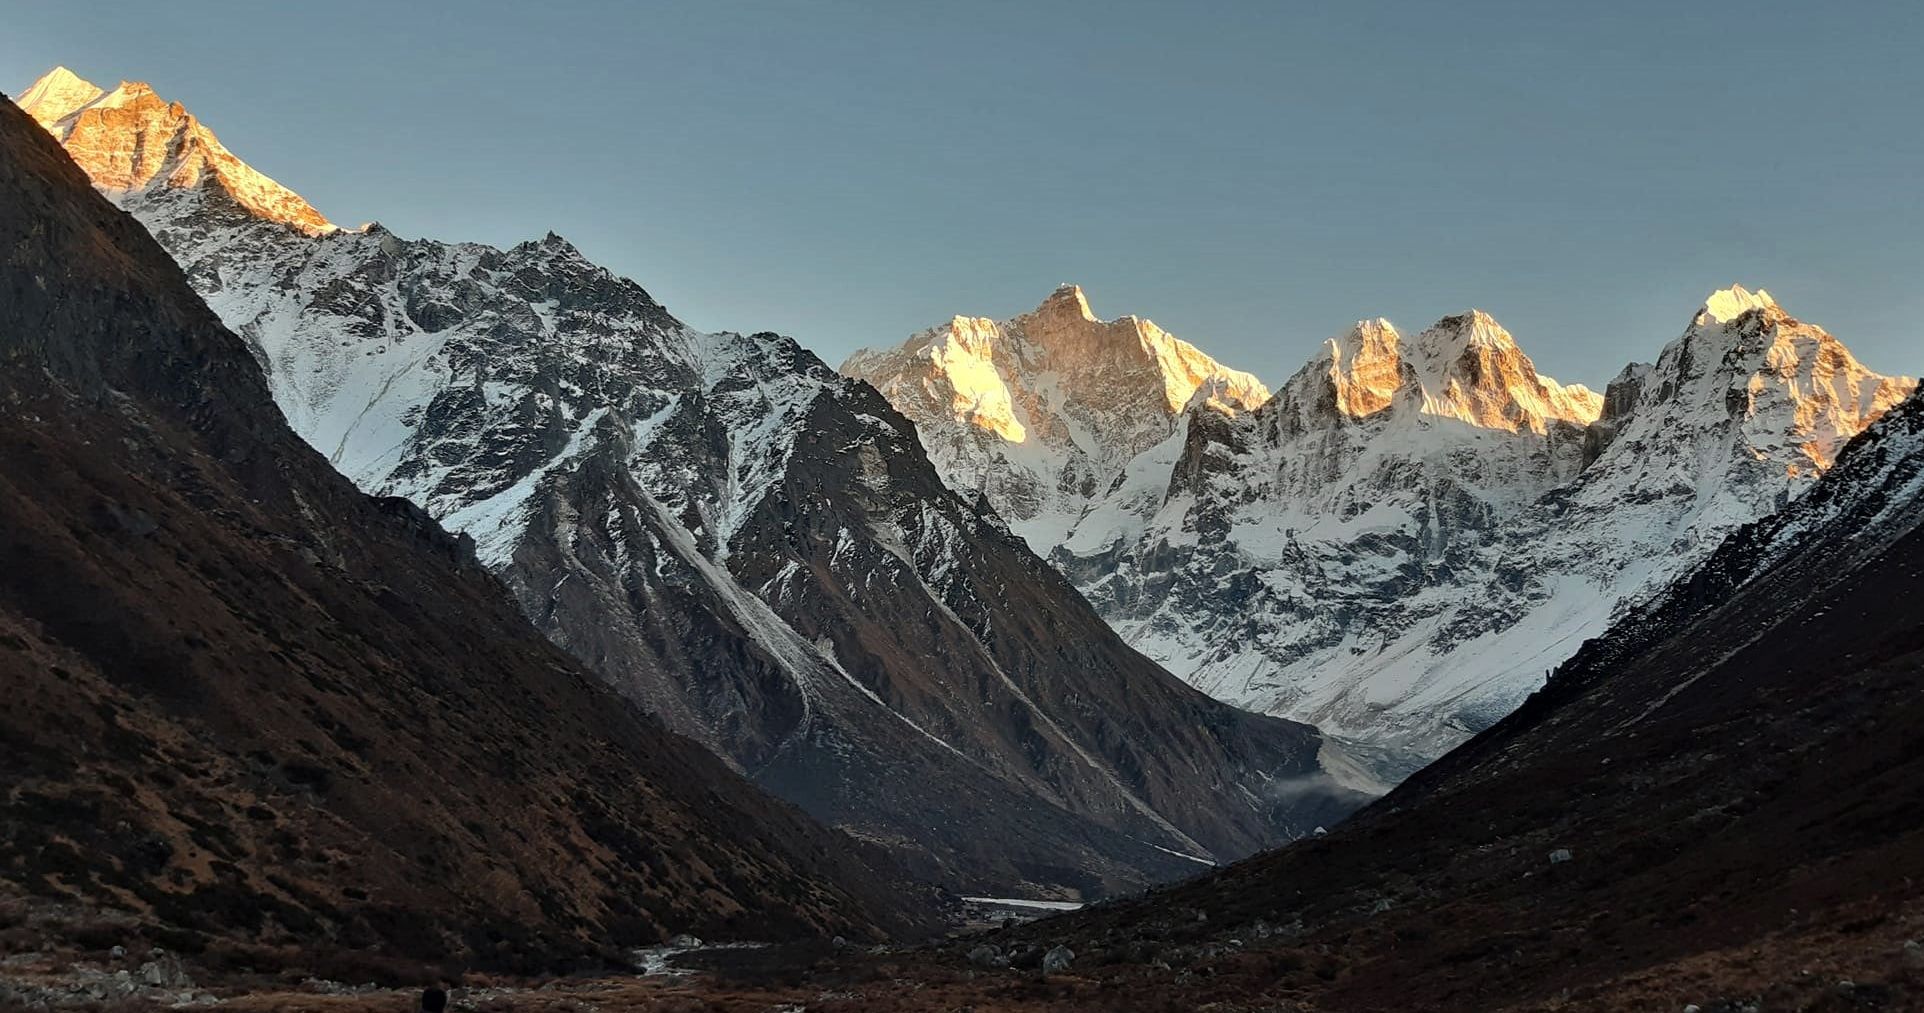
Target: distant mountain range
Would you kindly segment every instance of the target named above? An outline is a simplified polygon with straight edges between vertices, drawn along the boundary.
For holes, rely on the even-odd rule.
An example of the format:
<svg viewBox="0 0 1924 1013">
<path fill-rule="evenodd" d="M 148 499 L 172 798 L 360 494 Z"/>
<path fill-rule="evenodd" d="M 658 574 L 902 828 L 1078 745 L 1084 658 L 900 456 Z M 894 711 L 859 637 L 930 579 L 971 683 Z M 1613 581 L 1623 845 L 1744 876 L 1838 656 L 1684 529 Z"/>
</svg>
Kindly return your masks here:
<svg viewBox="0 0 1924 1013">
<path fill-rule="evenodd" d="M 1853 440 L 1778 513 L 1735 529 L 1714 549 L 1573 654 L 1524 705 L 1327 835 L 1147 897 L 1027 927 L 986 942 L 1017 954 L 1055 946 L 1177 972 L 1135 971 L 1116 989 L 1149 1010 L 1168 1005 L 1246 1007 L 1281 998 L 1312 1010 L 1914 1009 L 1920 1002 L 1919 904 L 1924 891 L 1924 695 L 1917 692 L 1924 655 L 1924 400 L 1914 393 Z M 1796 332 L 1759 294 L 1741 303 L 1719 296 L 1664 361 L 1724 345 L 1733 330 L 1755 341 Z"/>
<path fill-rule="evenodd" d="M 1602 394 L 1541 376 L 1510 334 L 1480 310 L 1449 317 L 1408 340 L 1385 320 L 1365 321 L 1333 340 L 1274 393 L 1144 321 L 1097 319 L 1079 289 L 1062 287 L 1035 312 L 1002 323 L 963 317 L 892 349 L 854 354 L 842 370 L 870 382 L 910 419 L 952 488 L 982 495 L 1066 575 L 1131 645 L 1219 699 L 1308 722 L 1346 740 L 1392 781 L 1507 714 L 1589 638 L 1702 560 L 1730 532 L 1787 504 L 1811 485 L 1846 442 L 1915 388 L 1915 379 L 1872 372 L 1822 328 L 1794 319 L 1767 294 L 1736 287 L 1714 293 L 1652 364 L 1628 365 Z"/>
<path fill-rule="evenodd" d="M 101 191 L 144 223 L 222 320 L 250 344 L 291 427 L 365 491 L 407 499 L 474 543 L 479 561 L 500 578 L 535 625 L 668 726 L 708 745 L 756 782 L 834 826 L 889 847 L 934 881 L 974 894 L 1094 896 L 1192 873 L 1332 824 L 1383 787 L 1358 762 L 1308 726 L 1219 704 L 1139 655 L 980 500 L 944 487 L 907 420 L 868 385 L 840 376 L 786 337 L 691 331 L 636 284 L 609 274 L 555 235 L 507 249 L 401 238 L 379 226 L 337 229 L 297 196 L 236 160 L 192 114 L 136 82 L 102 90 L 58 69 L 27 90 L 21 105 L 60 140 Z M 1207 360 L 1172 345 L 1172 361 Z"/>
</svg>

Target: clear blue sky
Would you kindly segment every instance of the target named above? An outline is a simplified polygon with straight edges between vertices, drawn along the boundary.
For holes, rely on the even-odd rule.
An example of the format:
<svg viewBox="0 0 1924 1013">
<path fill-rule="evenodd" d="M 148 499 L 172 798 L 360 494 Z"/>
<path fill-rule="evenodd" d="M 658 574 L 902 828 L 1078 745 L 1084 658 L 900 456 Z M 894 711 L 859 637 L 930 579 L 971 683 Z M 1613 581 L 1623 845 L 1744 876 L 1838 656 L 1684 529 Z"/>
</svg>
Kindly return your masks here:
<svg viewBox="0 0 1924 1013">
<path fill-rule="evenodd" d="M 1876 369 L 1919 373 L 1924 359 L 1924 3 L 1641 2 L 1053 3 L 604 3 L 174 2 L 166 11 L 122 4 L 20 0 L 0 35 L 0 88 L 18 89 L 58 62 L 101 84 L 142 78 L 195 111 L 238 153 L 346 224 L 377 218 L 402 234 L 509 243 L 554 229 L 700 327 L 790 332 L 831 360 L 964 313 L 1003 317 L 1033 306 L 1059 281 L 1082 283 L 1100 314 L 1139 313 L 1274 383 L 1354 318 L 1386 315 L 1409 331 L 1471 305 L 1495 313 L 1549 373 L 1596 384 L 1676 335 L 1707 291 L 1734 281 L 1770 288 L 1794 314 L 1827 325 Z"/>
</svg>

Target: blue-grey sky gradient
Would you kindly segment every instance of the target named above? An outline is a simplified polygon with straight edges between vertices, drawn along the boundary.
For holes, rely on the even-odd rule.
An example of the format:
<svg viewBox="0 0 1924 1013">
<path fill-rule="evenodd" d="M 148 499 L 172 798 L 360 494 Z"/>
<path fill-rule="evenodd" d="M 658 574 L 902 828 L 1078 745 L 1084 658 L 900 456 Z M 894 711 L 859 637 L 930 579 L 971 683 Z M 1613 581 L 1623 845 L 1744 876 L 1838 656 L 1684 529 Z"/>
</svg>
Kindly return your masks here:
<svg viewBox="0 0 1924 1013">
<path fill-rule="evenodd" d="M 1075 3 L 631 2 L 277 3 L 180 0 L 161 9 L 78 0 L 16 0 L 0 33 L 0 88 L 17 89 L 60 62 L 99 84 L 142 78 L 199 114 L 233 150 L 344 224 L 377 219 L 402 234 L 506 244 L 556 230 L 702 328 L 790 332 L 834 363 L 859 345 L 890 344 L 958 313 L 1004 317 L 1034 306 L 1059 281 L 1082 283 L 1100 315 L 1144 314 L 1230 363 L 1279 383 L 1325 338 L 1359 317 L 1387 315 L 1408 333 L 1471 305 L 1495 314 L 1548 373 L 1599 387 L 1628 360 L 1652 358 L 1711 289 L 1734 282 L 1771 289 L 1792 313 L 1832 329 L 1876 369 L 1919 373 L 1924 355 L 1924 4 L 1913 2 L 1615 2 Z"/>
</svg>

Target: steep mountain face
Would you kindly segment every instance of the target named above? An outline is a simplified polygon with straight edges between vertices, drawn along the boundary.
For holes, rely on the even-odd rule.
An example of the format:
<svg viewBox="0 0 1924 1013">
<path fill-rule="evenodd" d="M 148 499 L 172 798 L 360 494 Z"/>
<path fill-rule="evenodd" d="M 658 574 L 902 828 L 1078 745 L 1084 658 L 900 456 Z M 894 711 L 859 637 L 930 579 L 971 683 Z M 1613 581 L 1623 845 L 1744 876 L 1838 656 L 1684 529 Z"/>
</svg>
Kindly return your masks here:
<svg viewBox="0 0 1924 1013">
<path fill-rule="evenodd" d="M 924 871 L 974 893 L 1042 889 L 1093 894 L 1167 878 L 1309 832 L 1364 799 L 1330 777 L 1354 769 L 1309 727 L 1234 711 L 1185 686 L 1125 646 L 1073 590 L 980 507 L 945 488 L 918 448 L 912 427 L 868 386 L 839 376 L 785 337 L 692 332 L 632 282 L 609 275 L 555 235 L 506 250 L 399 238 L 381 227 L 309 233 L 234 199 L 217 176 L 183 187 L 159 176 L 142 191 L 104 190 L 144 221 L 222 318 L 253 344 L 292 427 L 365 490 L 409 499 L 476 543 L 479 560 L 504 580 L 536 625 L 631 699 L 717 750 L 755 780 L 832 824 L 903 851 Z M 59 125 L 74 115 L 47 108 L 36 115 Z"/>
<path fill-rule="evenodd" d="M 238 160 L 180 104 L 162 101 L 146 83 L 123 81 L 111 91 L 100 89 L 60 66 L 23 92 L 19 105 L 49 130 L 88 171 L 97 186 L 124 204 L 148 194 L 164 197 L 180 190 L 202 188 L 222 195 L 247 212 L 310 234 L 330 232 L 335 227 L 297 195 Z"/>
<path fill-rule="evenodd" d="M 39 125 L 0 102 L 0 550 L 0 854 L 0 891 L 123 910 L 165 927 L 170 947 L 195 948 L 216 940 L 318 953 L 333 948 L 525 968 L 690 931 L 757 937 L 912 930 L 926 918 L 878 854 L 759 792 L 698 745 L 666 731 L 538 635 L 456 538 L 404 501 L 369 498 L 355 489 L 287 428 L 247 347 L 215 318 L 140 225 L 105 202 Z"/>
<path fill-rule="evenodd" d="M 1259 412 L 1237 418 L 1203 408 L 1190 414 L 1156 459 L 1159 466 L 1132 475 L 1078 522 L 1057 556 L 1131 631 L 1194 675 L 1242 652 L 1222 621 L 1246 622 L 1237 612 L 1273 614 L 1346 601 L 1347 611 L 1326 613 L 1330 626 L 1313 636 L 1298 628 L 1293 640 L 1341 637 L 1361 608 L 1411 592 L 1423 572 L 1464 568 L 1473 549 L 1505 518 L 1581 470 L 1584 426 L 1596 416 L 1600 399 L 1582 387 L 1564 387 L 1539 376 L 1507 332 L 1480 311 L 1447 319 L 1407 343 L 1386 320 L 1362 322 L 1329 343 Z M 1225 562 L 1247 572 L 1243 580 L 1223 580 Z M 1233 692 L 1218 678 L 1204 681 L 1212 691 Z M 1204 618 L 1201 626 L 1180 627 L 1190 615 Z"/>
<path fill-rule="evenodd" d="M 1423 771 L 1326 838 L 1302 843 L 1142 901 L 1027 931 L 1081 952 L 1106 940 L 1152 939 L 1172 964 L 1199 960 L 1181 994 L 1191 1003 L 1285 997 L 1315 1009 L 1561 1009 L 1914 1008 L 1921 995 L 1915 954 L 1924 866 L 1924 699 L 1916 691 L 1924 666 L 1924 476 L 1924 395 L 1913 395 L 1837 454 L 1834 466 L 1781 512 L 1739 529 L 1692 570 L 1578 651 L 1516 712 Z M 1746 336 L 1742 346 L 1798 337 L 1767 304 L 1725 315 L 1714 301 L 1692 332 L 1700 350 L 1730 347 L 1727 326 Z M 1128 988 L 1148 1000 L 1154 981 Z"/>
<path fill-rule="evenodd" d="M 1165 440 L 1193 401 L 1204 401 L 1229 414 L 1249 410 L 1267 401 L 1270 392 L 1252 375 L 1228 369 L 1150 321 L 1131 316 L 1112 321 L 1097 319 L 1079 287 L 1064 285 L 1030 313 L 1002 322 L 964 316 L 915 336 L 898 348 L 860 352 L 843 363 L 842 373 L 868 381 L 915 423 L 921 442 L 940 473 L 956 488 L 978 491 L 1038 553 L 1048 553 L 1127 462 Z"/>
<path fill-rule="evenodd" d="M 1270 400 L 1249 413 L 1192 406 L 1166 441 L 1128 461 L 1071 526 L 1050 556 L 1132 645 L 1218 698 L 1298 719 L 1367 744 L 1379 772 L 1392 780 L 1502 716 L 1628 604 L 1666 585 L 1739 525 L 1773 511 L 1806 488 L 1844 442 L 1915 387 L 1915 380 L 1871 373 L 1823 329 L 1792 319 L 1766 293 L 1717 292 L 1655 363 L 1628 366 L 1603 396 L 1542 377 L 1508 333 L 1480 311 L 1447 318 L 1407 342 L 1385 321 L 1364 322 L 1331 341 Z"/>
<path fill-rule="evenodd" d="M 1360 331 L 1329 347 L 1264 408 L 1239 420 L 1197 414 L 1154 514 L 1136 531 L 1122 501 L 1081 521 L 1057 559 L 1134 645 L 1216 695 L 1428 758 L 1508 712 L 1585 639 L 1600 633 L 1621 606 L 1662 587 L 1740 525 L 1777 509 L 1829 464 L 1836 448 L 1914 387 L 1914 381 L 1872 374 L 1822 329 L 1791 319 L 1765 294 L 1718 292 L 1654 365 L 1627 368 L 1604 397 L 1540 380 L 1510 338 L 1480 314 L 1448 319 L 1417 338 L 1393 395 L 1337 365 L 1346 357 L 1362 367 L 1372 341 Z"/>
</svg>

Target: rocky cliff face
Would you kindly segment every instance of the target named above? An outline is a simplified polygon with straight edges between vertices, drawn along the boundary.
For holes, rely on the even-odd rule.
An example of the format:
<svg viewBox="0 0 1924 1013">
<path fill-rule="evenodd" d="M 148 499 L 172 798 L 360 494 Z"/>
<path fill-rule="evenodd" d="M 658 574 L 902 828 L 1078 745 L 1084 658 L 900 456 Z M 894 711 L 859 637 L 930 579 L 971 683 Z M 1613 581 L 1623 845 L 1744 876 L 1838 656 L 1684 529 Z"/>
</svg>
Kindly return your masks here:
<svg viewBox="0 0 1924 1013">
<path fill-rule="evenodd" d="M 1064 285 L 1030 313 L 1002 322 L 965 316 L 915 336 L 898 348 L 857 353 L 841 366 L 845 374 L 869 381 L 915 422 L 921 442 L 940 472 L 957 488 L 978 491 L 1039 554 L 1049 552 L 1127 462 L 1165 440 L 1191 402 L 1202 401 L 1234 414 L 1266 402 L 1270 393 L 1254 376 L 1228 369 L 1150 321 L 1131 316 L 1112 321 L 1097 319 L 1080 288 Z"/>
<path fill-rule="evenodd" d="M 113 907 L 158 927 L 171 948 L 222 944 L 266 959 L 280 947 L 309 961 L 335 949 L 530 970 L 692 931 L 740 937 L 874 935 L 928 923 L 881 856 L 759 792 L 704 750 L 647 719 L 531 628 L 472 559 L 472 548 L 404 501 L 373 499 L 352 488 L 286 426 L 247 347 L 214 317 L 143 228 L 102 199 L 39 125 L 0 102 L 0 532 L 0 753 L 6 776 L 0 803 L 0 888 L 62 903 Z"/>
<path fill-rule="evenodd" d="M 758 782 L 833 824 L 897 848 L 944 882 L 979 893 L 1044 890 L 1094 894 L 1173 876 L 1309 832 L 1362 800 L 1325 771 L 1350 767 L 1309 727 L 1231 710 L 1190 689 L 1127 648 L 1069 586 L 980 507 L 943 486 L 906 421 L 867 385 L 839 376 L 787 338 L 692 332 L 636 285 L 595 266 L 555 235 L 509 249 L 402 239 L 379 227 L 307 233 L 236 201 L 217 177 L 184 186 L 160 176 L 138 191 L 104 188 L 144 221 L 222 318 L 254 345 L 291 425 L 363 489 L 409 499 L 468 537 L 538 625 L 626 695 L 717 750 Z"/>
<path fill-rule="evenodd" d="M 1378 748 L 1379 771 L 1392 779 L 1503 715 L 1626 604 L 1658 588 L 1711 550 L 1726 533 L 1785 504 L 1828 465 L 1837 448 L 1915 386 L 1913 380 L 1870 372 L 1822 329 L 1791 319 L 1768 295 L 1736 288 L 1715 294 L 1656 363 L 1628 366 L 1604 395 L 1542 377 L 1509 334 L 1481 311 L 1451 317 L 1407 341 L 1386 321 L 1365 321 L 1329 342 L 1268 401 L 1246 412 L 1195 404 L 1175 419 L 1170 436 L 1096 479 L 1107 490 L 1085 502 L 1049 555 L 1131 644 L 1216 697 L 1306 721 Z M 920 425 L 939 405 L 889 390 Z M 957 488 L 987 488 L 968 468 L 946 474 Z M 955 415 L 930 423 L 937 429 L 968 423 Z"/>
</svg>

